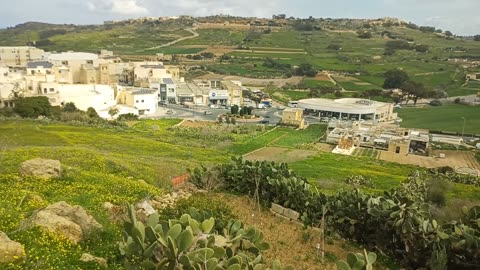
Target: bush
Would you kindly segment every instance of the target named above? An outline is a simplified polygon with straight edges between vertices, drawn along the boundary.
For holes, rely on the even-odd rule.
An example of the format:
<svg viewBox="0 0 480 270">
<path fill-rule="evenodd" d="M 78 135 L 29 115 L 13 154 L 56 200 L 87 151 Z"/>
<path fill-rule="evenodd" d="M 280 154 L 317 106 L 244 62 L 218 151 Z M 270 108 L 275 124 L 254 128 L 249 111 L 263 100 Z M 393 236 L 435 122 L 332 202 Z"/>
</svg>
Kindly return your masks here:
<svg viewBox="0 0 480 270">
<path fill-rule="evenodd" d="M 441 101 L 439 100 L 434 100 L 430 101 L 429 105 L 434 106 L 441 106 L 443 105 Z"/>
<path fill-rule="evenodd" d="M 15 114 L 13 108 L 5 107 L 4 108 L 0 108 L 0 116 L 9 117 L 13 117 Z"/>
<path fill-rule="evenodd" d="M 79 110 L 73 102 L 68 102 L 66 103 L 65 103 L 62 109 L 63 112 L 75 112 Z"/>
<path fill-rule="evenodd" d="M 445 205 L 446 203 L 446 193 L 450 187 L 450 183 L 445 180 L 432 180 L 428 183 L 428 187 L 426 197 L 427 201 L 428 201 L 440 207 Z"/>
<path fill-rule="evenodd" d="M 99 118 L 99 116 L 95 109 L 93 107 L 89 107 L 86 112 L 88 117 L 93 118 Z"/>
<path fill-rule="evenodd" d="M 40 116 L 45 116 L 47 117 L 51 115 L 51 106 L 49 101 L 47 97 L 41 96 L 35 97 L 22 97 L 14 99 L 15 106 L 13 110 L 19 115 L 24 118 L 36 118 Z"/>
<path fill-rule="evenodd" d="M 74 121 L 86 122 L 89 118 L 84 112 L 77 111 L 75 112 L 62 112 L 60 116 L 60 120 L 63 121 L 67 122 Z"/>
<path fill-rule="evenodd" d="M 364 39 L 368 39 L 372 37 L 372 33 L 369 31 L 358 31 L 357 33 L 358 37 Z"/>
<path fill-rule="evenodd" d="M 126 113 L 128 114 L 120 114 L 117 119 L 119 121 L 135 121 L 139 119 L 139 116 L 135 114 L 131 113 Z"/>
</svg>

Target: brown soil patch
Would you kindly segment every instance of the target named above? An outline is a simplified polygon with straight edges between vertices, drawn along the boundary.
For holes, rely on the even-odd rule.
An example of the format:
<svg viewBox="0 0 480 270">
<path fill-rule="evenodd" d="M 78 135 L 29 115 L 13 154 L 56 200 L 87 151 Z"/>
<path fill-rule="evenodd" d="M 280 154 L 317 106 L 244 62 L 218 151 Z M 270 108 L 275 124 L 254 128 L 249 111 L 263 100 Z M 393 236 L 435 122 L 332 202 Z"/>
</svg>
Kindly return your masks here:
<svg viewBox="0 0 480 270">
<path fill-rule="evenodd" d="M 403 164 L 407 164 L 416 165 L 421 167 L 432 168 L 448 166 L 454 168 L 468 168 L 480 170 L 480 165 L 476 160 L 472 152 L 465 151 L 443 150 L 436 150 L 432 152 L 435 157 L 429 157 L 410 155 L 406 156 L 397 154 L 390 152 L 384 151 L 380 151 L 379 159 Z M 440 153 L 445 154 L 445 158 L 438 158 Z"/>
<path fill-rule="evenodd" d="M 248 227 L 254 227 L 260 230 L 264 233 L 264 239 L 271 244 L 271 248 L 264 253 L 267 263 L 271 263 L 274 259 L 279 259 L 284 266 L 291 265 L 295 269 L 305 270 L 316 269 L 314 270 L 336 269 L 335 262 L 325 258 L 323 265 L 316 247 L 320 241 L 320 235 L 319 231 L 310 229 L 305 230 L 302 225 L 294 223 L 280 217 L 276 216 L 267 210 L 259 210 L 251 199 L 228 194 L 212 194 L 212 196 L 217 197 L 223 201 L 232 208 L 237 217 Z M 325 252 L 331 257 L 335 257 L 338 259 L 346 259 L 348 252 L 359 252 L 359 250 L 354 248 L 344 241 L 338 240 L 329 240 L 325 242 Z"/>
<path fill-rule="evenodd" d="M 308 158 L 317 154 L 317 151 L 296 149 L 292 149 L 279 147 L 266 147 L 259 149 L 248 154 L 244 156 L 245 159 L 250 160 L 261 160 L 279 162 L 294 162 L 304 160 Z"/>
<path fill-rule="evenodd" d="M 216 124 L 215 122 L 207 121 L 199 121 L 185 120 L 178 126 L 185 127 L 189 127 L 196 128 L 208 126 L 211 126 Z"/>
<path fill-rule="evenodd" d="M 327 75 L 321 74 L 317 74 L 315 78 L 315 80 L 324 81 L 330 81 L 330 79 Z"/>
</svg>

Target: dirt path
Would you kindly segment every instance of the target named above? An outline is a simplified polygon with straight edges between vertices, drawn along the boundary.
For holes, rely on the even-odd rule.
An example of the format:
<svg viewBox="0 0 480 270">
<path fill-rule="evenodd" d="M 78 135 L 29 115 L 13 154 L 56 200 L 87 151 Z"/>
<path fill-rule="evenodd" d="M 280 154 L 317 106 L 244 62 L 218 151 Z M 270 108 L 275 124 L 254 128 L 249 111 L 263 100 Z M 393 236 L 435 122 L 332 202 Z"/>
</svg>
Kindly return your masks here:
<svg viewBox="0 0 480 270">
<path fill-rule="evenodd" d="M 135 52 L 143 52 L 148 50 L 152 50 L 164 47 L 167 47 L 175 44 L 182 41 L 198 37 L 200 35 L 194 30 L 197 30 L 193 28 L 189 29 L 184 29 L 187 31 L 191 33 L 193 35 L 191 36 L 182 37 L 180 38 L 175 40 L 161 45 L 148 48 L 137 51 Z"/>
</svg>

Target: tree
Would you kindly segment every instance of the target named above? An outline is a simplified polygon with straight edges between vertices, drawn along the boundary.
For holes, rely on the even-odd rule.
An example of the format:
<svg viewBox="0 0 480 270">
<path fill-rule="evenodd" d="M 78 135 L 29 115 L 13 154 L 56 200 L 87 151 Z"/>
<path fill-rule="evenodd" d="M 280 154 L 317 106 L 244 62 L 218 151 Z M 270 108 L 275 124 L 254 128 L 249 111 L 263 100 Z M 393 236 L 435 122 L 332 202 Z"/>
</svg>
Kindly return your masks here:
<svg viewBox="0 0 480 270">
<path fill-rule="evenodd" d="M 69 102 L 65 103 L 62 110 L 64 111 L 62 112 L 75 112 L 79 110 L 73 102 Z"/>
<path fill-rule="evenodd" d="M 49 102 L 47 97 L 41 96 L 36 97 L 19 97 L 14 100 L 15 107 L 13 111 L 22 117 L 27 118 L 36 118 L 39 116 L 51 116 L 51 105 Z"/>
<path fill-rule="evenodd" d="M 406 102 L 408 103 L 409 100 L 413 100 L 415 106 L 418 100 L 418 99 L 426 97 L 428 94 L 423 84 L 412 81 L 407 81 L 405 82 L 404 82 L 401 88 L 406 96 Z"/>
<path fill-rule="evenodd" d="M 452 32 L 447 30 L 447 31 L 444 32 L 444 34 L 448 37 L 452 36 L 454 34 Z"/>
<path fill-rule="evenodd" d="M 231 108 L 231 114 L 236 115 L 239 113 L 239 109 L 238 105 L 233 105 Z"/>
<path fill-rule="evenodd" d="M 383 88 L 388 89 L 396 88 L 400 88 L 405 82 L 409 80 L 409 76 L 408 75 L 405 71 L 398 69 L 388 70 L 384 75 L 385 77 L 384 85 L 383 83 Z"/>
<path fill-rule="evenodd" d="M 99 118 L 99 116 L 95 109 L 93 107 L 89 107 L 86 112 L 86 113 L 89 118 Z"/>
<path fill-rule="evenodd" d="M 475 35 L 474 37 L 474 41 L 480 41 L 480 35 Z"/>
<path fill-rule="evenodd" d="M 112 118 L 113 119 L 115 115 L 117 115 L 119 113 L 119 109 L 114 107 L 113 107 L 109 109 L 108 113 Z"/>
</svg>

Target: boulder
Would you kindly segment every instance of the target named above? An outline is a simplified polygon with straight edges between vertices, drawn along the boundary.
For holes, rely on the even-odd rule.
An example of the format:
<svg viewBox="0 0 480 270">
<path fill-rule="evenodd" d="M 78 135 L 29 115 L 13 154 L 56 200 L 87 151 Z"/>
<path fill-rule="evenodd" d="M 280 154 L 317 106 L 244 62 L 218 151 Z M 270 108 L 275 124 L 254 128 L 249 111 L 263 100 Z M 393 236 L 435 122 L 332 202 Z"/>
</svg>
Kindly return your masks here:
<svg viewBox="0 0 480 270">
<path fill-rule="evenodd" d="M 102 229 L 102 226 L 80 206 L 71 206 L 65 202 L 61 201 L 54 204 L 50 205 L 43 209 L 35 212 L 30 218 L 22 222 L 21 226 L 24 228 L 27 227 L 37 226 L 55 233 L 61 234 L 75 244 L 81 241 L 86 234 L 94 230 Z"/>
<path fill-rule="evenodd" d="M 9 239 L 9 237 L 4 233 L 0 231 L 0 263 L 9 263 L 17 261 L 22 259 L 25 257 L 25 253 L 23 245 L 19 243 Z"/>
<path fill-rule="evenodd" d="M 80 261 L 87 262 L 94 262 L 98 264 L 100 266 L 106 268 L 108 267 L 107 262 L 107 260 L 103 258 L 94 256 L 88 253 L 83 253 L 80 259 Z"/>
<path fill-rule="evenodd" d="M 21 175 L 35 176 L 49 178 L 59 177 L 62 173 L 62 169 L 60 161 L 56 160 L 36 158 L 34 159 L 25 161 L 21 164 L 20 171 Z"/>
</svg>

